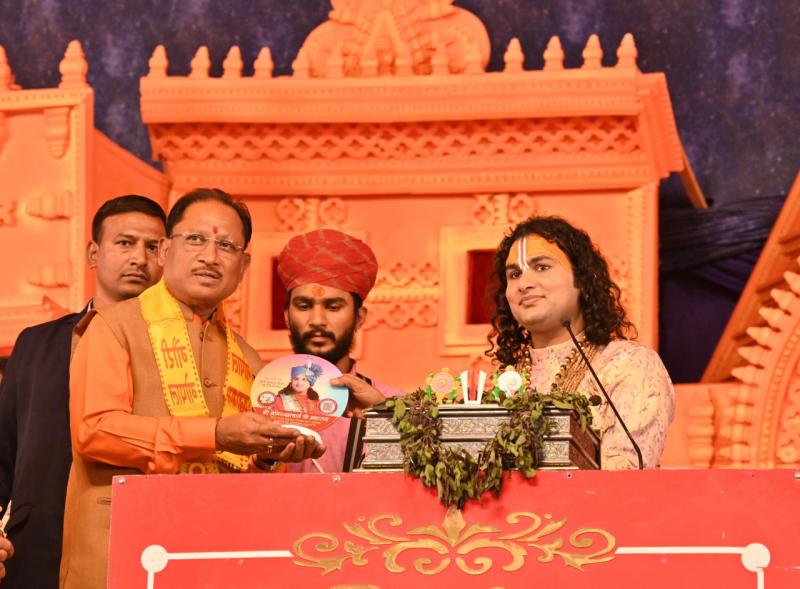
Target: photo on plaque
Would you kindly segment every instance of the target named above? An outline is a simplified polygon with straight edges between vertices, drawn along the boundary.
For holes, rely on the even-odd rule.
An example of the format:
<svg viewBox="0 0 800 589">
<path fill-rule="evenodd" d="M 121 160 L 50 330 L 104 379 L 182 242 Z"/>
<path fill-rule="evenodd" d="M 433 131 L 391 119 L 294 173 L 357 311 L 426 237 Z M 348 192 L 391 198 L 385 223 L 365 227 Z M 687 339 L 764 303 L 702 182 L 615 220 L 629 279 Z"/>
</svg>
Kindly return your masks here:
<svg viewBox="0 0 800 589">
<path fill-rule="evenodd" d="M 348 400 L 348 388 L 330 385 L 330 380 L 339 377 L 341 373 L 336 366 L 324 359 L 308 354 L 298 354 L 281 357 L 263 367 L 254 380 L 251 390 L 251 400 L 254 410 L 283 424 L 305 427 L 315 431 L 321 430 L 332 424 L 336 418 L 344 413 Z"/>
</svg>

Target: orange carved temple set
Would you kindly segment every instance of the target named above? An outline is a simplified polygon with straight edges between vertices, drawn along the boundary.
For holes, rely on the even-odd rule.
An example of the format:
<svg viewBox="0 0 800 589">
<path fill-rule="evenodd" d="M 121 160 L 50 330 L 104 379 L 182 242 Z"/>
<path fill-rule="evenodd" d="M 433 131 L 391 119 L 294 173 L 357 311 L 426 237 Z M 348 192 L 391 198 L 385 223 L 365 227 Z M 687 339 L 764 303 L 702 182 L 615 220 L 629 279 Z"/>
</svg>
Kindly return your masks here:
<svg viewBox="0 0 800 589">
<path fill-rule="evenodd" d="M 240 48 L 232 47 L 222 63 L 222 77 L 210 77 L 211 57 L 204 46 L 197 51 L 187 76 L 170 75 L 166 48 L 156 47 L 141 83 L 141 115 L 149 130 L 154 156 L 165 164 L 163 174 L 136 159 L 93 128 L 93 91 L 86 83 L 87 63 L 77 42 L 71 43 L 60 66 L 62 80 L 58 88 L 31 90 L 18 88 L 4 53 L 0 53 L 0 167 L 5 189 L 0 199 L 0 246 L 8 253 L 0 293 L 0 346 L 7 354 L 21 328 L 82 307 L 91 294 L 92 276 L 85 269 L 84 252 L 93 213 L 104 199 L 127 192 L 146 193 L 167 205 L 192 187 L 217 186 L 246 201 L 254 217 L 251 269 L 230 303 L 236 326 L 266 360 L 290 352 L 287 330 L 277 323 L 274 258 L 292 235 L 320 227 L 334 227 L 364 238 L 376 252 L 381 268 L 377 285 L 365 303 L 370 313 L 355 350 L 360 372 L 409 390 L 422 384 L 428 372 L 447 366 L 456 371 L 482 363 L 489 326 L 480 311 L 474 272 L 510 226 L 534 214 L 560 214 L 588 231 L 605 254 L 642 341 L 656 347 L 658 313 L 658 185 L 672 171 L 691 176 L 676 128 L 664 74 L 639 71 L 634 37 L 626 35 L 610 57 L 595 34 L 587 40 L 579 68 L 565 68 L 560 40 L 554 36 L 544 49 L 542 70 L 525 70 L 521 44 L 513 39 L 505 50 L 502 71 L 485 72 L 491 47 L 485 27 L 476 16 L 446 0 L 362 1 L 333 1 L 329 19 L 310 33 L 292 63 L 291 76 L 274 76 L 270 48 L 263 48 L 253 63 L 254 75 L 244 76 Z M 738 310 L 703 383 L 678 386 L 678 414 L 670 434 L 664 464 L 672 466 L 798 466 L 799 402 L 794 389 L 798 278 L 779 273 L 796 265 L 797 247 L 784 247 L 781 261 L 753 274 L 761 282 L 744 293 L 759 304 Z M 784 233 L 796 238 L 796 213 L 784 211 Z M 767 247 L 783 247 L 777 237 Z"/>
<path fill-rule="evenodd" d="M 94 94 L 86 79 L 88 66 L 79 43 L 73 40 L 59 65 L 61 80 L 57 88 L 23 89 L 16 85 L 4 50 L 0 46 L 0 174 L 3 190 L 0 200 L 0 245 L 3 251 L 3 279 L 0 283 L 0 353 L 8 355 L 20 329 L 83 308 L 91 294 L 94 278 L 87 269 L 85 255 L 92 217 L 99 206 L 111 196 L 134 192 L 144 193 L 165 204 L 168 188 L 166 177 L 111 141 L 94 127 Z"/>
</svg>

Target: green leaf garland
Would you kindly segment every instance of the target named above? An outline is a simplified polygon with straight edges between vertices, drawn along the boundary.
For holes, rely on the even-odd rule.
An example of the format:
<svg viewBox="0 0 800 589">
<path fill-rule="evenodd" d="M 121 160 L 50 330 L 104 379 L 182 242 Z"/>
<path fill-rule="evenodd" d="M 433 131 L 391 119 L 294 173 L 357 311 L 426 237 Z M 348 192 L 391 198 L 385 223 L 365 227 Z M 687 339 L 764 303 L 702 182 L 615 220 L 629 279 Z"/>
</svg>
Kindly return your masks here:
<svg viewBox="0 0 800 589">
<path fill-rule="evenodd" d="M 404 472 L 421 480 L 426 487 L 436 487 L 440 501 L 447 507 L 454 506 L 460 509 L 469 500 L 481 500 L 483 493 L 490 492 L 498 498 L 502 489 L 505 471 L 511 469 L 519 470 L 526 478 L 534 477 L 539 463 L 539 453 L 549 426 L 543 410 L 549 405 L 559 409 L 575 411 L 583 431 L 591 424 L 591 413 L 588 399 L 583 394 L 555 391 L 549 394 L 523 391 L 500 402 L 499 406 L 510 411 L 510 420 L 500 426 L 494 438 L 487 443 L 476 459 L 461 448 L 447 448 L 440 443 L 441 426 L 438 403 L 421 388 L 408 395 L 387 400 L 386 407 L 393 410 L 392 422 L 400 435 L 400 442 L 404 458 Z"/>
</svg>

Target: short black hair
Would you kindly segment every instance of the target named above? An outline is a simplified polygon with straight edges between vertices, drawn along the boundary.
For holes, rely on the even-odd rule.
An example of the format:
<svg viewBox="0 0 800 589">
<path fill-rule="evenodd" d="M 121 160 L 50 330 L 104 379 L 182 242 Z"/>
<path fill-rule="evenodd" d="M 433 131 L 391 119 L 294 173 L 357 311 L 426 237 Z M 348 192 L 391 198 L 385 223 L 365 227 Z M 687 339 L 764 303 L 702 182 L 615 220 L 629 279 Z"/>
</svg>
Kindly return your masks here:
<svg viewBox="0 0 800 589">
<path fill-rule="evenodd" d="M 166 224 L 167 237 L 171 237 L 175 226 L 181 221 L 187 208 L 195 203 L 208 200 L 216 201 L 233 208 L 242 222 L 244 237 L 244 248 L 248 246 L 252 236 L 252 221 L 250 213 L 244 201 L 234 199 L 226 192 L 217 188 L 197 188 L 181 196 L 170 209 Z"/>
<path fill-rule="evenodd" d="M 167 218 L 165 212 L 159 204 L 151 199 L 144 196 L 133 194 L 129 194 L 113 198 L 103 203 L 93 217 L 92 226 L 92 239 L 95 243 L 99 243 L 102 234 L 103 222 L 109 217 L 125 213 L 136 212 L 159 219 L 166 228 Z"/>
</svg>

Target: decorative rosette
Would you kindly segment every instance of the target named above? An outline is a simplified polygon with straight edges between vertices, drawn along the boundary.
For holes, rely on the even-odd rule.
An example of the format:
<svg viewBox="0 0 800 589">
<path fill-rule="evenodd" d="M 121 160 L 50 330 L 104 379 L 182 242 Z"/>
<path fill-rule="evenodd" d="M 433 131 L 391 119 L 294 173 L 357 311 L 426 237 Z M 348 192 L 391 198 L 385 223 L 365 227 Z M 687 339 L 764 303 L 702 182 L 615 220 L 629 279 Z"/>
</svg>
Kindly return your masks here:
<svg viewBox="0 0 800 589">
<path fill-rule="evenodd" d="M 525 389 L 528 383 L 527 375 L 524 370 L 518 371 L 512 366 L 506 366 L 504 369 L 488 374 L 481 371 L 475 375 L 476 384 L 473 383 L 469 386 L 479 386 L 483 382 L 481 404 L 499 404 Z M 424 390 L 428 398 L 435 400 L 438 405 L 466 403 L 463 392 L 462 379 L 469 372 L 465 371 L 459 375 L 452 374 L 449 368 L 442 368 L 440 371 L 429 373 L 426 379 L 426 386 Z"/>
<path fill-rule="evenodd" d="M 494 372 L 488 379 L 484 396 L 484 402 L 495 403 L 499 404 L 513 396 L 522 390 L 527 386 L 527 376 L 524 371 L 518 372 L 514 367 L 510 365 L 499 371 Z"/>
<path fill-rule="evenodd" d="M 457 401 L 459 390 L 459 378 L 454 376 L 450 373 L 448 368 L 444 368 L 440 371 L 435 373 L 430 373 L 427 378 L 427 383 L 426 392 L 429 397 L 436 399 L 437 404 L 452 403 Z"/>
<path fill-rule="evenodd" d="M 506 397 L 510 397 L 516 394 L 524 385 L 523 377 L 515 370 L 511 367 L 507 367 L 503 372 L 499 374 L 496 380 L 496 386 L 505 393 Z"/>
</svg>

